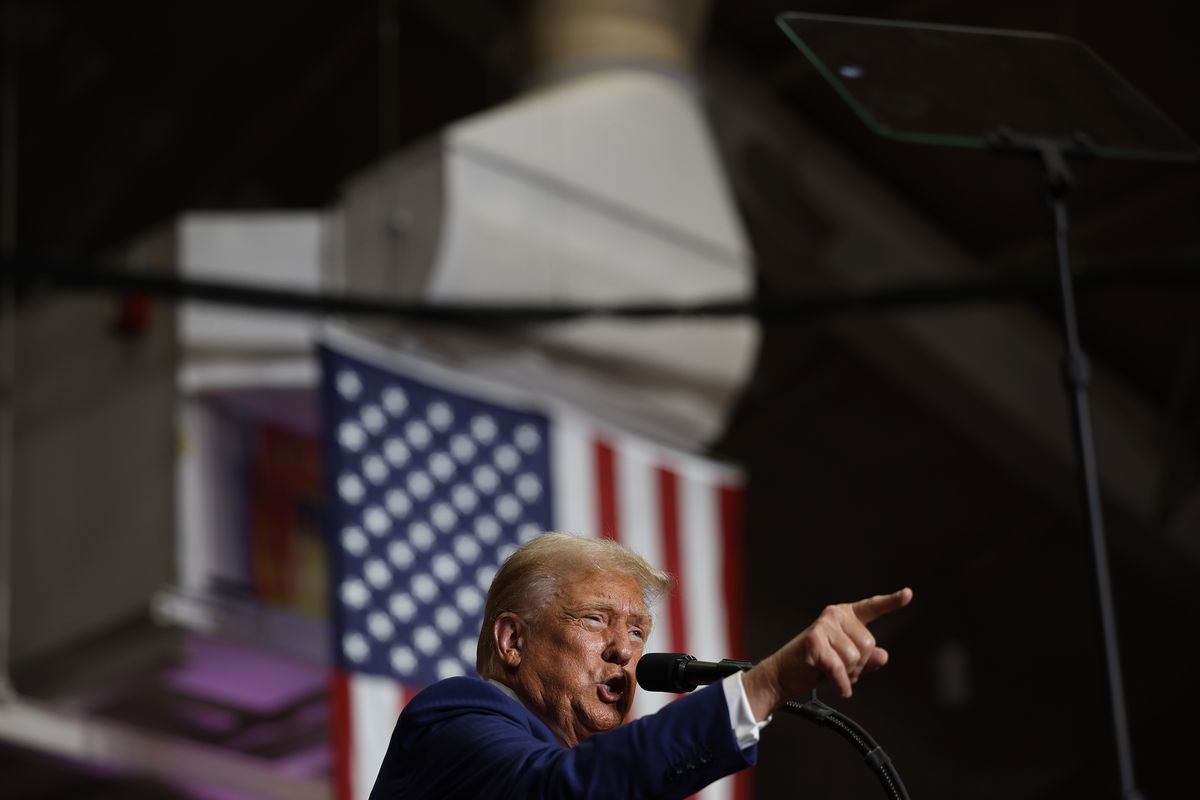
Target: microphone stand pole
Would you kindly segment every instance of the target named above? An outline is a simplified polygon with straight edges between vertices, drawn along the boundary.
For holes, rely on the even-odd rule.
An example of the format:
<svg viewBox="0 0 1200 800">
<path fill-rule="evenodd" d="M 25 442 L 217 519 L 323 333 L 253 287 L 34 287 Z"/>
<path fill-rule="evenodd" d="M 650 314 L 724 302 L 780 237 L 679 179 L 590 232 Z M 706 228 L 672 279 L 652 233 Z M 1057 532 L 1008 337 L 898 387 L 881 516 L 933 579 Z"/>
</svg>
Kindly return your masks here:
<svg viewBox="0 0 1200 800">
<path fill-rule="evenodd" d="M 997 151 L 1033 155 L 1040 160 L 1046 180 L 1046 200 L 1051 212 L 1057 255 L 1064 341 L 1063 379 L 1069 405 L 1083 511 L 1088 535 L 1111 721 L 1122 800 L 1143 800 L 1136 786 L 1124 696 L 1114 609 L 1088 395 L 1090 376 L 1089 364 L 1080 344 L 1067 236 L 1068 225 L 1065 197 L 1070 187 L 1071 176 L 1066 163 L 1066 157 L 1085 158 L 1095 156 L 1094 149 L 1087 137 L 1077 134 L 1067 138 L 1027 135 L 1002 128 L 988 136 L 988 145 Z"/>
</svg>

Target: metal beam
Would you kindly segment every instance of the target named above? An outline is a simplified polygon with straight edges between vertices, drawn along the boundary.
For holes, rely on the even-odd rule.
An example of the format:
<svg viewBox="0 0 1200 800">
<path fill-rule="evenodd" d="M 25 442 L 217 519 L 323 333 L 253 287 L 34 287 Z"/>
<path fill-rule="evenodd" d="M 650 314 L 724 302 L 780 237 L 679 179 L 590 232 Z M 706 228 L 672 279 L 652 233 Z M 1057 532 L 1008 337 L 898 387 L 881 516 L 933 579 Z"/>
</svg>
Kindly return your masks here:
<svg viewBox="0 0 1200 800">
<path fill-rule="evenodd" d="M 124 725 L 60 710 L 50 705 L 14 698 L 0 704 L 0 740 L 46 753 L 112 770 L 151 776 L 173 783 L 191 782 L 251 793 L 258 797 L 282 800 L 328 800 L 332 795 L 327 781 L 290 775 L 269 762 L 210 746 L 170 737 L 146 733 Z"/>
</svg>

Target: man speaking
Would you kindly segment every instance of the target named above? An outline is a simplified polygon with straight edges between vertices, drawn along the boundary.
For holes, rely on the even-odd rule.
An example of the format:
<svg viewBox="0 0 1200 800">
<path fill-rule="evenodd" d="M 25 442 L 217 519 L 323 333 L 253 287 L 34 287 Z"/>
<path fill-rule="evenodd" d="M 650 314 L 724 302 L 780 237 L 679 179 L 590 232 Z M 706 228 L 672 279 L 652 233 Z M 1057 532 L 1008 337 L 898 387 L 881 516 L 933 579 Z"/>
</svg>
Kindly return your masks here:
<svg viewBox="0 0 1200 800">
<path fill-rule="evenodd" d="M 672 702 L 658 712 L 625 724 L 636 691 L 635 670 L 652 627 L 651 606 L 671 586 L 669 577 L 614 541 L 547 533 L 524 546 L 502 565 L 489 590 L 477 651 L 478 678 L 457 677 L 438 682 L 419 693 L 401 713 L 370 799 L 418 798 L 685 798 L 716 780 L 755 763 L 760 730 L 775 709 L 828 680 L 847 698 L 860 675 L 883 666 L 889 657 L 867 630 L 868 623 L 909 603 L 910 589 L 825 609 L 814 623 L 756 666 Z"/>
</svg>

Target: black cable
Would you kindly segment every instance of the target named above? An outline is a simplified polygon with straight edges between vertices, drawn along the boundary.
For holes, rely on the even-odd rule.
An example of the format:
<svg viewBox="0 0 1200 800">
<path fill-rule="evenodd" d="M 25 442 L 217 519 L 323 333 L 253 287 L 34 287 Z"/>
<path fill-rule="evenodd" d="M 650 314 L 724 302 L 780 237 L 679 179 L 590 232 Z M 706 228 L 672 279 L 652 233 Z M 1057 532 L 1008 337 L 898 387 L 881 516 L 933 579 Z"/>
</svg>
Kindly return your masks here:
<svg viewBox="0 0 1200 800">
<path fill-rule="evenodd" d="M 860 725 L 831 707 L 818 700 L 814 691 L 811 699 L 803 703 L 789 701 L 783 706 L 784 710 L 804 717 L 818 725 L 829 728 L 854 745 L 874 772 L 884 790 L 892 800 L 909 800 L 907 789 L 887 754 Z"/>
<path fill-rule="evenodd" d="M 1056 277 L 1039 274 L 978 281 L 902 284 L 863 291 L 799 295 L 770 298 L 717 300 L 688 304 L 659 302 L 615 304 L 437 303 L 387 301 L 361 295 L 304 292 L 217 281 L 184 279 L 169 274 L 169 269 L 134 272 L 92 263 L 5 253 L 0 255 L 0 283 L 15 285 L 18 291 L 48 290 L 65 292 L 140 293 L 171 301 L 199 301 L 295 313 L 402 319 L 430 324 L 484 328 L 541 324 L 592 318 L 649 319 L 672 318 L 754 318 L 766 323 L 834 313 L 928 309 L 1052 297 L 1057 287 Z M 1076 277 L 1077 292 L 1126 285 L 1161 287 L 1200 287 L 1200 259 L 1175 260 L 1091 270 Z"/>
</svg>

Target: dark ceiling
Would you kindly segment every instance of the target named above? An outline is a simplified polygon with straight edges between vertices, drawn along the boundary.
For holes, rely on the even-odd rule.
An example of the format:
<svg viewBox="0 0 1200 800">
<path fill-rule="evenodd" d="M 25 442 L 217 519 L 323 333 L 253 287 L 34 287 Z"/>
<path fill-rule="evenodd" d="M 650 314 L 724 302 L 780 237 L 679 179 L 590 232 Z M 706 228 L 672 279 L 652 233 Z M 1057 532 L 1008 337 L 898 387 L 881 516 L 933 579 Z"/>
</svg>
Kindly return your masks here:
<svg viewBox="0 0 1200 800">
<path fill-rule="evenodd" d="M 521 88 L 523 2 L 358 2 L 154 3 L 120 0 L 101 3 L 15 0 L 7 4 L 6 30 L 18 40 L 16 82 L 19 101 L 16 239 L 22 250 L 53 255 L 99 255 L 187 208 L 321 207 L 332 202 L 347 176 L 458 119 L 509 97 Z M 752 0 L 714 3 L 704 55 L 706 68 L 730 67 L 761 86 L 787 108 L 820 127 L 959 244 L 1000 272 L 1040 268 L 1050 255 L 1032 165 L 885 141 L 857 121 L 776 28 L 772 18 L 787 5 Z M 806 11 L 1047 31 L 1078 37 L 1091 46 L 1195 139 L 1200 133 L 1191 46 L 1182 35 L 1198 15 L 1195 5 L 1161 0 L 1137 13 L 1080 2 L 1005 4 L 834 2 L 807 4 Z M 1072 205 L 1076 266 L 1109 267 L 1196 256 L 1195 220 L 1200 201 L 1198 169 L 1127 162 L 1094 162 L 1079 170 Z M 1121 299 L 1108 296 L 1088 305 L 1085 325 L 1116 366 L 1155 400 L 1167 402 L 1179 349 L 1178 337 L 1160 337 Z M 1187 314 L 1186 303 L 1157 294 L 1156 326 Z M 395 34 L 387 37 L 382 8 L 390 8 Z"/>
<path fill-rule="evenodd" d="M 1034 492 L 1011 468 L 990 461 L 925 405 L 845 344 L 839 327 L 814 319 L 767 326 L 758 373 L 720 449 L 748 465 L 752 480 L 748 525 L 752 655 L 761 655 L 826 602 L 912 583 L 919 595 L 910 617 L 880 635 L 896 640 L 897 659 L 872 696 L 849 707 L 890 750 L 915 797 L 1115 797 L 1083 539 L 1072 512 Z M 98 258 L 188 208 L 314 208 L 330 204 L 350 174 L 520 90 L 524 4 L 490 0 L 334 3 L 298 0 L 184 2 L 9 0 L 5 34 L 16 39 L 18 113 L 17 245 L 25 252 Z M 751 80 L 786 114 L 815 128 L 997 276 L 1053 269 L 1034 166 L 982 155 L 879 140 L 845 110 L 773 24 L 778 2 L 714 1 L 700 73 Z M 1188 667 L 1200 606 L 1180 588 L 1196 584 L 1196 566 L 1154 554 L 1154 533 L 1118 515 L 1110 524 L 1127 547 L 1150 551 L 1142 560 L 1115 557 L 1114 569 L 1138 765 L 1149 798 L 1187 797 L 1188 721 L 1200 704 Z M 1074 36 L 1088 43 L 1195 139 L 1200 139 L 1200 102 L 1193 40 L 1200 6 L 1183 0 L 1155 0 L 1138 7 L 1073 2 L 848 1 L 805 4 L 807 11 L 1046 31 Z M 1196 289 L 1122 286 L 1090 292 L 1080 301 L 1085 345 L 1157 414 L 1164 492 L 1185 496 L 1200 487 L 1200 311 Z M 1200 168 L 1094 161 L 1078 168 L 1072 201 L 1074 254 L 1081 271 L 1200 257 Z M 763 747 L 759 796 L 846 797 L 877 791 L 840 743 L 781 719 Z M 761 233 L 766 227 L 743 196 L 764 293 L 812 288 Z M 956 657 L 971 664 L 973 702 L 960 706 L 937 700 L 938 661 Z M 748 162 L 738 162 L 735 186 L 753 179 Z M 808 769 L 790 754 L 809 752 L 823 768 Z"/>
</svg>

